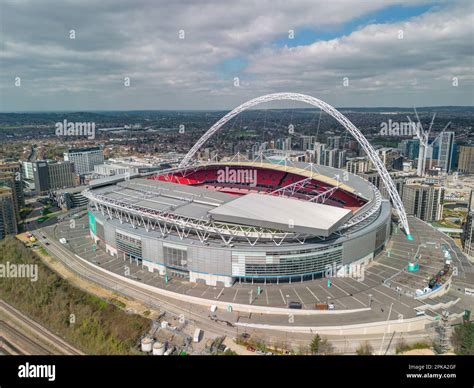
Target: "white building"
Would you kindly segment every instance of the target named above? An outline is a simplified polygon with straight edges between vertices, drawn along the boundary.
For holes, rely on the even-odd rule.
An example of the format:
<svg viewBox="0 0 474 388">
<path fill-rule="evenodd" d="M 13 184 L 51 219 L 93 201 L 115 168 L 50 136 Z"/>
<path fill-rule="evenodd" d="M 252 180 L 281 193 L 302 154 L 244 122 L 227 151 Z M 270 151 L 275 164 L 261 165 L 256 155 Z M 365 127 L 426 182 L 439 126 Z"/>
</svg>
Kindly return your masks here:
<svg viewBox="0 0 474 388">
<path fill-rule="evenodd" d="M 83 148 L 71 149 L 67 152 L 64 153 L 64 160 L 73 162 L 75 167 L 75 172 L 82 175 L 87 174 L 94 171 L 94 165 L 104 164 L 104 156 L 101 147 L 91 147 L 89 148 Z"/>
</svg>

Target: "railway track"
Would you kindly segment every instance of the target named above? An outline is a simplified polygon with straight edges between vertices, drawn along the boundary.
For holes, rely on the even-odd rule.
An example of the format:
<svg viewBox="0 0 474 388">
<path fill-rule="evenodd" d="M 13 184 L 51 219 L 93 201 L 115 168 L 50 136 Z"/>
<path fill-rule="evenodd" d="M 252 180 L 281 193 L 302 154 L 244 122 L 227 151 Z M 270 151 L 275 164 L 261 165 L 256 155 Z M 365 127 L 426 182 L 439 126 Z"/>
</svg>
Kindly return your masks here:
<svg viewBox="0 0 474 388">
<path fill-rule="evenodd" d="M 10 349 L 16 354 L 47 355 L 53 354 L 49 350 L 35 341 L 30 337 L 26 335 L 21 331 L 2 320 L 0 320 L 0 331 L 4 336 L 0 336 L 0 343 L 3 349 L 5 345 Z M 11 344 L 13 340 L 17 344 Z M 8 339 L 4 337 L 6 335 Z M 27 347 L 28 351 L 25 351 Z"/>
<path fill-rule="evenodd" d="M 224 334 L 231 337 L 236 335 L 236 329 L 227 329 L 224 325 L 215 323 L 204 318 L 200 313 L 194 312 L 190 308 L 180 307 L 172 302 L 168 301 L 163 297 L 126 282 L 122 282 L 117 278 L 102 271 L 97 270 L 86 264 L 72 253 L 55 240 L 55 236 L 50 234 L 49 230 L 42 229 L 41 233 L 33 232 L 39 243 L 67 268 L 81 277 L 112 291 L 143 302 L 151 307 L 163 309 L 178 316 L 183 314 L 191 321 L 199 325 L 203 330 L 207 330 L 220 335 Z M 41 236 L 42 234 L 48 237 L 49 245 L 45 245 Z"/>
<path fill-rule="evenodd" d="M 44 339 L 55 347 L 61 351 L 61 354 L 72 355 L 83 355 L 84 353 L 74 347 L 58 336 L 52 333 L 45 328 L 41 325 L 32 319 L 28 317 L 15 308 L 4 301 L 0 299 L 0 308 L 13 317 L 18 321 L 27 326 L 32 330 L 40 337 Z M 48 354 L 52 354 L 48 350 Z"/>
</svg>

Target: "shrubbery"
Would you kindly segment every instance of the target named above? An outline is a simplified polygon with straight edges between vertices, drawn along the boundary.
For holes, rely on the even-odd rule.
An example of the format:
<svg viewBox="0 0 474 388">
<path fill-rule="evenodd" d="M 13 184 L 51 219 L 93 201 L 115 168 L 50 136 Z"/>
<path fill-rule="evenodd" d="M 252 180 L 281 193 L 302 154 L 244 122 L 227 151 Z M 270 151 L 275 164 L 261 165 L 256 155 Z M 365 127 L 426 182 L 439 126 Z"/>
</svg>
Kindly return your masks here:
<svg viewBox="0 0 474 388">
<path fill-rule="evenodd" d="M 128 314 L 112 304 L 73 286 L 41 262 L 39 258 L 19 241 L 9 236 L 0 242 L 0 264 L 8 262 L 18 264 L 38 264 L 38 279 L 35 283 L 26 278 L 0 278 L 0 297 L 46 327 L 53 332 L 57 333 L 69 342 L 86 353 L 91 354 L 130 354 L 140 337 L 149 327 L 151 321 L 138 315 Z"/>
</svg>

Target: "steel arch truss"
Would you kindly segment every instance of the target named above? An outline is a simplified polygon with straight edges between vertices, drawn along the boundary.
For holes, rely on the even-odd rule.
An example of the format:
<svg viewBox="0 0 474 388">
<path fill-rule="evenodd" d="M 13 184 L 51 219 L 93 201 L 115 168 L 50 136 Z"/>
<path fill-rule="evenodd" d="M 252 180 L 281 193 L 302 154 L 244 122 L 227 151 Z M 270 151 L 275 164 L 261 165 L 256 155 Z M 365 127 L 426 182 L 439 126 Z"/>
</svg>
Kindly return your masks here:
<svg viewBox="0 0 474 388">
<path fill-rule="evenodd" d="M 405 210 L 402 201 L 390 176 L 383 163 L 375 150 L 368 141 L 349 119 L 332 106 L 314 97 L 297 93 L 272 93 L 245 102 L 228 113 L 218 121 L 199 139 L 185 156 L 181 162 L 180 167 L 186 166 L 195 154 L 206 141 L 225 124 L 240 113 L 259 104 L 279 100 L 289 100 L 303 102 L 319 108 L 337 120 L 356 139 L 363 149 L 376 169 L 382 180 L 391 199 L 400 221 L 409 239 L 411 239 L 409 226 Z"/>
</svg>

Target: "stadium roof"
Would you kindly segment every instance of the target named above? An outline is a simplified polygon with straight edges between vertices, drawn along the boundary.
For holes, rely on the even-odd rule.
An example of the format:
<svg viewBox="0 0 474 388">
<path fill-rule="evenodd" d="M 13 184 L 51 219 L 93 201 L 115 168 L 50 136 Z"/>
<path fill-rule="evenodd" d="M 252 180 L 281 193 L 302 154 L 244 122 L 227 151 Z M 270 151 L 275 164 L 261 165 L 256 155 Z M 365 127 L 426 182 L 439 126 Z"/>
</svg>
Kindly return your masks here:
<svg viewBox="0 0 474 388">
<path fill-rule="evenodd" d="M 335 178 L 315 172 L 322 166 L 316 166 L 315 171 L 309 171 L 302 166 L 308 167 L 308 163 L 299 163 L 300 167 L 296 167 L 297 163 L 292 163 L 292 165 L 283 165 L 272 163 L 263 163 L 256 161 L 252 162 L 238 161 L 230 161 L 224 162 L 222 161 L 217 163 L 209 163 L 204 165 L 212 166 L 213 164 L 218 165 L 235 165 L 270 169 L 288 172 L 303 176 L 304 177 L 310 177 L 320 181 L 334 186 L 338 185 L 341 189 L 348 191 L 346 192 L 355 193 L 355 190 L 351 187 L 347 185 L 342 182 L 338 182 Z M 333 170 L 340 173 L 342 170 Z"/>
<path fill-rule="evenodd" d="M 284 231 L 306 233 L 326 237 L 332 234 L 335 230 L 352 216 L 352 212 L 346 209 L 320 204 L 284 197 L 253 193 L 239 197 L 209 211 L 209 213 L 215 220 L 225 222 L 236 223 L 255 226 L 279 229 Z"/>
</svg>

